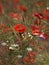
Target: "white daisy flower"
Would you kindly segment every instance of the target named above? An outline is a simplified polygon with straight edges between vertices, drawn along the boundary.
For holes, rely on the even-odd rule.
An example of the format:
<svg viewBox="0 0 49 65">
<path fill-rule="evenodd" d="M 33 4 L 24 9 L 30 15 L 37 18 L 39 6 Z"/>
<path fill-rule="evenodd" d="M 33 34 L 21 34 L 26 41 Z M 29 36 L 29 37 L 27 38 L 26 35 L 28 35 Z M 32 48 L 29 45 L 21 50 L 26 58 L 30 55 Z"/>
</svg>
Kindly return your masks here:
<svg viewBox="0 0 49 65">
<path fill-rule="evenodd" d="M 8 43 L 10 41 L 7 40 L 6 42 Z"/>
<path fill-rule="evenodd" d="M 2 42 L 1 44 L 2 46 L 6 46 L 8 44 L 6 42 Z"/>
<path fill-rule="evenodd" d="M 30 34 L 28 31 L 28 36 Z"/>
<path fill-rule="evenodd" d="M 22 34 L 23 39 L 24 37 L 24 35 Z"/>
<path fill-rule="evenodd" d="M 49 7 L 47 7 L 47 11 L 49 8 Z"/>
<path fill-rule="evenodd" d="M 22 58 L 22 55 L 19 55 L 16 57 L 21 58 Z"/>
<path fill-rule="evenodd" d="M 27 48 L 27 51 L 32 51 L 32 48 Z"/>
<path fill-rule="evenodd" d="M 15 47 L 19 47 L 19 44 L 13 44 L 10 46 Z"/>
<path fill-rule="evenodd" d="M 32 36 L 28 31 L 28 37 L 31 37 Z"/>
<path fill-rule="evenodd" d="M 14 48 L 13 47 L 9 47 L 9 50 L 14 50 Z"/>
<path fill-rule="evenodd" d="M 29 37 L 31 37 L 30 33 L 28 36 Z"/>
</svg>

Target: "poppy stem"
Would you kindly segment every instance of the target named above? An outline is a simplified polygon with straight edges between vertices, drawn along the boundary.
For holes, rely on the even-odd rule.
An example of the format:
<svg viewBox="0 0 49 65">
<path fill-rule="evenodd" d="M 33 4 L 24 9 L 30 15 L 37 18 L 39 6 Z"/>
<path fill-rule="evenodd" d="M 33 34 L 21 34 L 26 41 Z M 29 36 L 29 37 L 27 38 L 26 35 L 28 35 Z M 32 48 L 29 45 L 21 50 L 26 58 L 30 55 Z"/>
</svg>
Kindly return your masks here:
<svg viewBox="0 0 49 65">
<path fill-rule="evenodd" d="M 19 35 L 22 40 L 22 36 L 20 32 Z"/>
</svg>

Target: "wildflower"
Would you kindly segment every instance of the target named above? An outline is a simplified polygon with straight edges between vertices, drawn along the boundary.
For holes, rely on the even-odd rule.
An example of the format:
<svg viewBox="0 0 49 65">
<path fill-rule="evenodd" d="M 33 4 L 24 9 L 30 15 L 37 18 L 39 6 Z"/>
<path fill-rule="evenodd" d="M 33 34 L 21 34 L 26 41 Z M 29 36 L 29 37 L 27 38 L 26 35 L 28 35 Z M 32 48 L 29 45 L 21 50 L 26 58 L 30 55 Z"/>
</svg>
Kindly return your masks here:
<svg viewBox="0 0 49 65">
<path fill-rule="evenodd" d="M 19 44 L 11 44 L 11 47 L 19 47 Z"/>
<path fill-rule="evenodd" d="M 43 32 L 43 33 L 40 34 L 42 35 L 38 36 L 44 39 L 49 39 L 49 35 Z"/>
<path fill-rule="evenodd" d="M 31 57 L 32 57 L 36 56 L 37 52 L 33 51 L 31 51 L 27 54 Z"/>
<path fill-rule="evenodd" d="M 34 25 L 33 28 L 33 30 L 39 30 L 39 27 L 36 25 Z"/>
<path fill-rule="evenodd" d="M 44 39 L 49 39 L 49 35 L 45 33 L 42 35 L 46 38 Z"/>
<path fill-rule="evenodd" d="M 2 42 L 1 44 L 2 46 L 6 46 L 8 44 L 6 42 Z"/>
<path fill-rule="evenodd" d="M 32 34 L 35 35 L 39 36 L 41 33 L 40 31 L 36 30 L 32 31 Z"/>
<path fill-rule="evenodd" d="M 20 33 L 26 32 L 26 26 L 22 24 L 17 24 L 14 26 L 14 30 Z"/>
<path fill-rule="evenodd" d="M 1 3 L 0 6 L 0 14 L 3 13 L 3 7 Z"/>
<path fill-rule="evenodd" d="M 30 63 L 30 59 L 27 55 L 27 57 L 24 57 L 23 61 L 26 63 Z"/>
<path fill-rule="evenodd" d="M 22 4 L 21 9 L 23 12 L 27 12 L 27 8 L 24 4 L 23 6 Z"/>
<path fill-rule="evenodd" d="M 49 9 L 46 9 L 45 11 L 44 9 L 44 13 L 45 15 L 49 15 Z"/>
<path fill-rule="evenodd" d="M 27 51 L 32 51 L 32 48 L 27 48 Z"/>
<path fill-rule="evenodd" d="M 22 55 L 19 55 L 16 57 L 21 58 L 22 58 Z"/>
<path fill-rule="evenodd" d="M 45 39 L 45 38 L 42 33 L 41 33 L 39 37 Z"/>
<path fill-rule="evenodd" d="M 17 13 L 13 13 L 13 12 L 9 15 L 16 20 L 20 19 L 19 18 L 19 14 Z"/>
<path fill-rule="evenodd" d="M 37 53 L 34 51 L 35 52 L 30 51 L 30 53 L 29 51 L 26 57 L 24 57 L 24 62 L 29 63 L 34 63 L 35 61 L 35 57 Z"/>
<path fill-rule="evenodd" d="M 44 20 L 49 20 L 49 15 L 46 15 L 44 18 Z"/>
<path fill-rule="evenodd" d="M 49 10 L 49 7 L 47 7 L 47 10 Z"/>
<path fill-rule="evenodd" d="M 22 38 L 24 38 L 25 37 L 22 33 Z"/>
<path fill-rule="evenodd" d="M 42 13 L 38 13 L 34 15 L 36 16 L 40 19 L 43 19 L 44 18 Z"/>
<path fill-rule="evenodd" d="M 9 49 L 9 50 L 13 51 L 14 49 L 14 48 L 10 46 Z"/>
<path fill-rule="evenodd" d="M 47 10 L 44 10 L 44 14 L 45 14 L 44 18 L 45 20 L 49 20 L 49 9 L 45 9 Z"/>
<path fill-rule="evenodd" d="M 35 35 L 39 36 L 41 34 L 40 30 L 38 26 L 33 26 L 32 34 Z"/>
<path fill-rule="evenodd" d="M 8 43 L 9 41 L 10 40 L 5 41 Z"/>
<path fill-rule="evenodd" d="M 19 0 L 14 0 L 14 3 L 19 3 L 21 1 Z"/>
<path fill-rule="evenodd" d="M 28 37 L 31 37 L 32 36 L 28 31 Z"/>
</svg>

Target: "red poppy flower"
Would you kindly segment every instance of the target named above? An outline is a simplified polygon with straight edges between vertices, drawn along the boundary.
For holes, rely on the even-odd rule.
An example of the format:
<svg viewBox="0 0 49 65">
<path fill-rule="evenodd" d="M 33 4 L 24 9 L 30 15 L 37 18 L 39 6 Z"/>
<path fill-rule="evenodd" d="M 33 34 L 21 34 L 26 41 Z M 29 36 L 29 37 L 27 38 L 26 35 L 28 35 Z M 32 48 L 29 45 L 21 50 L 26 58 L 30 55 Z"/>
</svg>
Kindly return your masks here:
<svg viewBox="0 0 49 65">
<path fill-rule="evenodd" d="M 33 31 L 32 30 L 32 34 L 35 35 L 40 36 L 41 32 L 37 30 Z"/>
<path fill-rule="evenodd" d="M 32 53 L 32 51 L 28 53 L 29 57 L 33 57 L 37 55 L 37 52 L 33 51 Z"/>
<path fill-rule="evenodd" d="M 30 58 L 28 56 L 24 58 L 23 61 L 27 63 L 30 63 Z"/>
<path fill-rule="evenodd" d="M 19 14 L 17 13 L 13 13 L 13 11 L 10 15 L 11 17 L 17 20 L 18 20 L 19 16 Z"/>
<path fill-rule="evenodd" d="M 24 4 L 23 6 L 22 4 L 21 9 L 23 12 L 27 12 L 27 8 Z"/>
<path fill-rule="evenodd" d="M 31 27 L 34 29 L 32 30 L 39 30 L 39 27 L 35 25 Z"/>
<path fill-rule="evenodd" d="M 25 57 L 24 58 L 24 62 L 29 63 L 34 63 L 35 61 L 35 57 L 37 54 L 37 52 L 33 51 L 35 52 L 28 52 L 27 56 Z"/>
<path fill-rule="evenodd" d="M 44 14 L 45 14 L 44 18 L 45 20 L 49 20 L 49 10 L 44 10 Z"/>
<path fill-rule="evenodd" d="M 2 4 L 0 4 L 0 15 L 3 11 L 2 12 L 3 7 Z"/>
<path fill-rule="evenodd" d="M 43 14 L 42 13 L 38 13 L 34 15 L 36 16 L 40 19 L 43 19 Z"/>
<path fill-rule="evenodd" d="M 42 13 L 40 13 L 34 12 L 32 15 L 32 17 L 36 16 L 37 17 L 40 19 L 43 19 L 44 17 Z"/>
<path fill-rule="evenodd" d="M 41 34 L 40 30 L 38 26 L 33 26 L 32 34 L 35 35 L 39 36 Z"/>
<path fill-rule="evenodd" d="M 49 9 L 47 10 L 48 9 L 44 10 L 44 14 L 47 15 L 49 15 Z"/>
<path fill-rule="evenodd" d="M 14 27 L 15 31 L 19 32 L 20 33 L 26 32 L 26 26 L 22 24 L 16 24 Z"/>
<path fill-rule="evenodd" d="M 43 19 L 43 14 L 41 13 L 39 13 L 37 17 L 40 19 Z"/>
<path fill-rule="evenodd" d="M 39 14 L 36 12 L 35 11 L 32 15 L 32 17 L 37 16 Z"/>
<path fill-rule="evenodd" d="M 31 58 L 27 56 L 27 57 L 24 58 L 24 62 L 30 64 L 30 63 L 34 63 L 35 62 L 35 58 Z"/>
<path fill-rule="evenodd" d="M 45 33 L 40 33 L 42 34 L 38 37 L 40 37 L 44 39 L 49 39 L 49 35 Z"/>
<path fill-rule="evenodd" d="M 45 39 L 49 39 L 49 35 L 45 33 L 43 35 Z"/>
<path fill-rule="evenodd" d="M 19 3 L 21 1 L 19 0 L 14 0 L 14 3 Z"/>
<path fill-rule="evenodd" d="M 44 20 L 49 20 L 49 15 L 45 15 Z"/>
</svg>

